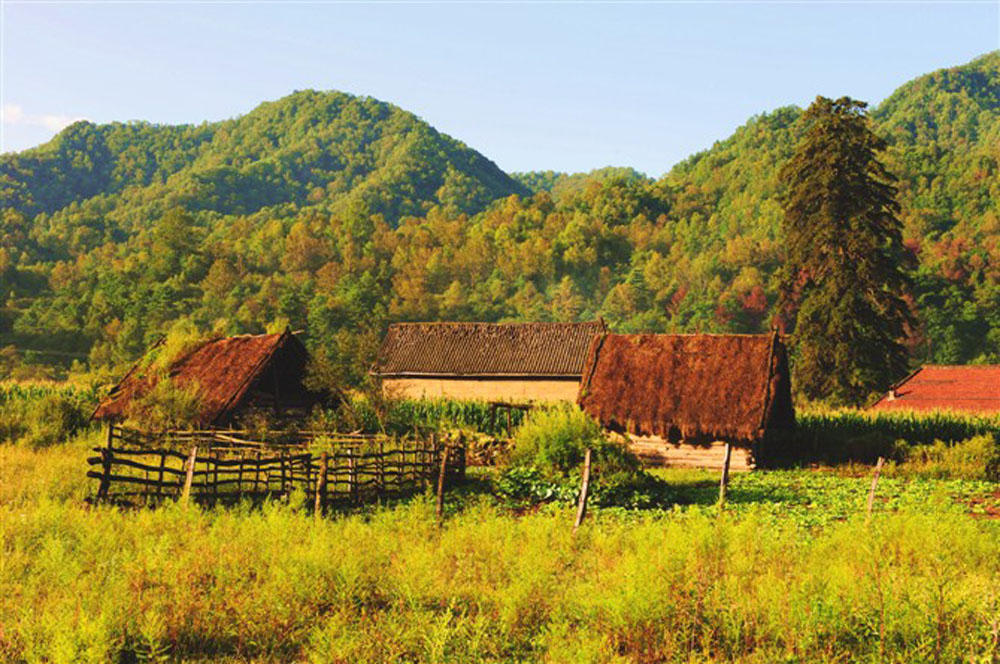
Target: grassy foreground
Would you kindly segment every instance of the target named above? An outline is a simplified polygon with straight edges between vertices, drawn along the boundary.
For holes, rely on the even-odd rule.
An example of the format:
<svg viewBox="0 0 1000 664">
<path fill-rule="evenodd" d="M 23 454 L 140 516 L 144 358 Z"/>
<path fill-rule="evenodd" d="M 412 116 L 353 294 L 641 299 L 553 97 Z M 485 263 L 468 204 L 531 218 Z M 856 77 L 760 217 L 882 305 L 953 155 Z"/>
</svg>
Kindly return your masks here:
<svg viewBox="0 0 1000 664">
<path fill-rule="evenodd" d="M 158 661 L 358 661 L 745 662 L 995 662 L 1000 660 L 1000 521 L 980 517 L 975 505 L 1000 505 L 995 483 L 886 477 L 876 513 L 868 524 L 862 512 L 869 479 L 798 470 L 734 477 L 731 506 L 720 516 L 711 504 L 712 476 L 698 473 L 666 473 L 683 504 L 668 510 L 598 510 L 575 535 L 570 508 L 551 506 L 517 517 L 488 495 L 471 492 L 453 499 L 443 529 L 437 527 L 429 498 L 318 521 L 293 503 L 211 510 L 170 505 L 156 510 L 125 511 L 82 503 L 92 486 L 82 478 L 88 440 L 34 451 L 22 446 L 0 446 L 0 661 L 57 662 Z"/>
</svg>

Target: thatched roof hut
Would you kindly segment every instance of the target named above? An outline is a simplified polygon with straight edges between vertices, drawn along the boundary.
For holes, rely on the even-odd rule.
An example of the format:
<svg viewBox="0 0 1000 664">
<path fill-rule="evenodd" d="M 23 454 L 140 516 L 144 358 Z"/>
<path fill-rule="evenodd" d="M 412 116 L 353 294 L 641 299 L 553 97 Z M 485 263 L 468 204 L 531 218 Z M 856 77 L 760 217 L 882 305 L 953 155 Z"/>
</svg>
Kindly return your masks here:
<svg viewBox="0 0 1000 664">
<path fill-rule="evenodd" d="M 245 335 L 210 340 L 171 362 L 165 373 L 178 387 L 195 386 L 201 403 L 199 423 L 204 426 L 222 426 L 231 424 L 237 416 L 251 409 L 266 409 L 281 415 L 301 414 L 319 401 L 320 396 L 304 387 L 303 381 L 309 357 L 308 352 L 299 339 L 287 329 L 279 334 Z M 94 419 L 116 421 L 126 419 L 132 403 L 150 392 L 161 379 L 161 373 L 149 368 L 145 358 L 137 362 L 101 403 L 93 415 Z"/>
<path fill-rule="evenodd" d="M 988 414 L 1000 413 L 1000 365 L 979 365 L 963 366 L 927 365 L 915 371 L 901 381 L 895 384 L 872 406 L 872 410 L 904 410 L 915 411 L 946 410 L 971 413 Z"/>
<path fill-rule="evenodd" d="M 372 373 L 382 379 L 384 388 L 402 396 L 508 401 L 575 400 L 590 344 L 594 337 L 607 331 L 602 321 L 578 323 L 399 323 L 390 326 L 381 347 Z"/>
<path fill-rule="evenodd" d="M 659 436 L 668 440 L 702 441 L 723 440 L 735 443 L 751 444 L 761 439 L 766 431 L 794 426 L 794 418 L 786 350 L 778 335 L 624 335 L 610 334 L 595 339 L 590 349 L 578 401 L 582 408 L 610 430 L 642 436 Z"/>
</svg>

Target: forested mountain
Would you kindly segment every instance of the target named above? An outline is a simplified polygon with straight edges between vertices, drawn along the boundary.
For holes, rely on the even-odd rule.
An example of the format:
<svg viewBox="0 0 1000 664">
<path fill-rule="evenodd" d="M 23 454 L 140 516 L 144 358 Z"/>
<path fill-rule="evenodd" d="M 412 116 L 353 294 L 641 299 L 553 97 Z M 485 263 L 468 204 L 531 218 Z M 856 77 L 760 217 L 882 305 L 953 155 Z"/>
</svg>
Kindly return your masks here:
<svg viewBox="0 0 1000 664">
<path fill-rule="evenodd" d="M 118 363 L 133 357 L 172 321 L 185 315 L 206 326 L 221 318 L 230 331 L 257 331 L 278 318 L 308 330 L 310 343 L 347 361 L 390 320 L 579 320 L 601 315 L 617 330 L 761 331 L 771 324 L 782 254 L 777 173 L 799 138 L 801 109 L 789 107 L 753 118 L 730 137 L 677 165 L 659 180 L 626 168 L 571 175 L 541 171 L 508 176 L 480 155 L 393 106 L 337 93 L 303 92 L 262 106 L 240 119 L 194 127 L 76 124 L 42 147 L 0 158 L 3 217 L 0 281 L 5 303 L 0 334 L 18 346 L 88 353 L 93 364 Z M 915 361 L 1000 361 L 1000 52 L 960 67 L 935 72 L 903 86 L 872 112 L 874 130 L 891 144 L 886 160 L 899 176 L 907 247 L 919 259 L 912 302 L 922 324 L 911 340 Z"/>
</svg>

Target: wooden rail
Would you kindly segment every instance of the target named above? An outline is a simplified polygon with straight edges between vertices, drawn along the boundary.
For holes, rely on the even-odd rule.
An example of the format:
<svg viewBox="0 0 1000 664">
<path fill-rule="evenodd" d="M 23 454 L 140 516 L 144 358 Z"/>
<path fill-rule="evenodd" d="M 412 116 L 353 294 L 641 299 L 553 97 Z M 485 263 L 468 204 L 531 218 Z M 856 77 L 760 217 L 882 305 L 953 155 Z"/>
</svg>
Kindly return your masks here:
<svg viewBox="0 0 1000 664">
<path fill-rule="evenodd" d="M 425 440 L 405 440 L 355 436 L 323 437 L 324 451 L 313 452 L 307 445 L 268 445 L 238 437 L 243 432 L 172 432 L 159 436 L 111 426 L 105 446 L 92 449 L 98 454 L 86 460 L 92 468 L 86 475 L 99 481 L 96 499 L 126 502 L 184 496 L 185 482 L 190 480 L 190 498 L 202 502 L 234 502 L 245 498 L 284 497 L 301 490 L 321 511 L 331 504 L 357 504 L 404 496 L 436 485 L 443 459 L 445 484 L 451 486 L 465 477 L 465 450 L 461 442 L 440 440 L 435 436 Z"/>
</svg>

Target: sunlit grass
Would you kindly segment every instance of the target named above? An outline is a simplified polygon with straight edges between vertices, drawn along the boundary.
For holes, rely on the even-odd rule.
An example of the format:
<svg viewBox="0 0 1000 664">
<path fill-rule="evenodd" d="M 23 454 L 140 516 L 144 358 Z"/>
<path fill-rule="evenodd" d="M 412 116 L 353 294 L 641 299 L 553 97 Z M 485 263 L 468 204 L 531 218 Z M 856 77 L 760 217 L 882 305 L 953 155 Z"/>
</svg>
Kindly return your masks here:
<svg viewBox="0 0 1000 664">
<path fill-rule="evenodd" d="M 1000 653 L 994 632 L 1000 611 L 1000 521 L 972 518 L 965 498 L 989 496 L 997 484 L 885 476 L 880 482 L 876 512 L 867 524 L 863 507 L 871 478 L 828 469 L 735 474 L 725 511 L 715 507 L 718 475 L 707 471 L 657 471 L 677 491 L 679 506 L 664 510 L 596 510 L 574 536 L 572 506 L 548 505 L 533 513 L 513 515 L 485 493 L 490 471 L 475 471 L 475 488 L 449 495 L 448 516 L 439 529 L 430 496 L 391 506 L 318 520 L 295 502 L 213 509 L 169 503 L 160 508 L 128 511 L 83 502 L 90 490 L 82 461 L 96 438 L 38 450 L 1 446 L 0 509 L 0 661 L 82 662 L 228 659 L 232 661 L 610 662 L 703 661 L 988 661 Z"/>
</svg>

